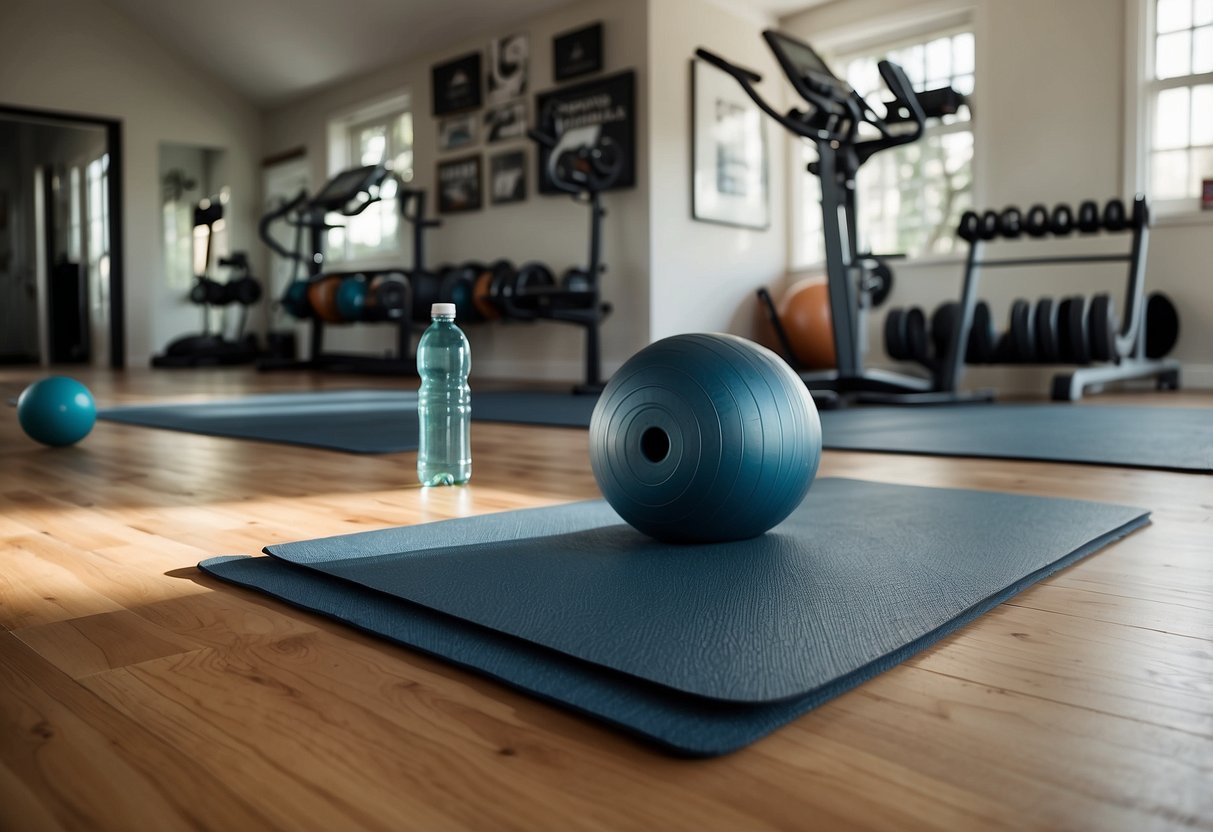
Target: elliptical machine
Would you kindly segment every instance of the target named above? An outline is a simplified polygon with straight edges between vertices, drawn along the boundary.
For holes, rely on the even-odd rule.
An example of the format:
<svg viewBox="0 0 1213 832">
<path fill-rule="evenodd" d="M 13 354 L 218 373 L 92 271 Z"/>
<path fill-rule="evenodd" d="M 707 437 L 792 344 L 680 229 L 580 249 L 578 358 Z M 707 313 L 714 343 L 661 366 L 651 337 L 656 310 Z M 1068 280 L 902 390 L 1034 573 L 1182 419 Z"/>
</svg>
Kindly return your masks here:
<svg viewBox="0 0 1213 832">
<path fill-rule="evenodd" d="M 243 364 L 255 361 L 261 351 L 256 336 L 246 332 L 249 308 L 260 300 L 262 293 L 261 283 L 251 275 L 247 255 L 243 252 L 234 252 L 218 260 L 218 266 L 234 270 L 226 282 L 218 282 L 209 276 L 212 257 L 212 242 L 215 223 L 224 217 L 224 208 L 219 200 L 203 200 L 194 209 L 193 228 L 206 228 L 203 272 L 196 277 L 187 299 L 202 309 L 201 333 L 182 336 L 172 341 L 161 354 L 152 357 L 151 366 L 161 368 L 179 368 Z M 224 308 L 224 322 L 216 332 L 211 329 L 211 307 Z M 238 318 L 230 336 L 226 308 L 231 305 L 236 305 Z"/>
<path fill-rule="evenodd" d="M 605 387 L 601 366 L 600 326 L 613 309 L 601 299 L 600 277 L 607 269 L 601 258 L 602 219 L 608 214 L 602 203 L 602 193 L 615 185 L 623 171 L 622 151 L 598 124 L 564 129 L 550 111 L 543 114 L 537 127 L 528 131 L 528 136 L 547 153 L 546 168 L 550 181 L 559 189 L 590 208 L 590 233 L 587 265 L 566 270 L 558 283 L 547 268 L 537 263 L 524 265 L 512 282 L 512 290 L 498 294 L 498 302 L 505 316 L 518 320 L 553 320 L 581 326 L 585 330 L 584 381 L 573 388 L 574 393 L 596 395 Z"/>
<path fill-rule="evenodd" d="M 807 112 L 794 108 L 782 115 L 754 89 L 762 76 L 701 48 L 696 51 L 697 56 L 732 76 L 764 112 L 795 135 L 811 140 L 817 148 L 819 158 L 808 169 L 820 178 L 828 289 L 838 369 L 799 373 L 811 391 L 828 403 L 841 396 L 871 403 L 934 404 L 992 399 L 988 392 L 961 393 L 938 380 L 864 367 L 865 338 L 864 315 L 873 304 L 872 293 L 887 283 L 874 274 L 880 259 L 859 251 L 856 224 L 856 176 L 860 167 L 877 153 L 920 139 L 926 119 L 956 112 L 965 101 L 962 95 L 949 87 L 917 94 L 900 66 L 884 59 L 877 64 L 882 80 L 893 95 L 882 117 L 844 81 L 837 77 L 809 45 L 772 29 L 762 34 L 792 86 L 809 105 Z M 778 319 L 769 295 L 761 296 L 779 332 Z M 875 130 L 874 138 L 860 139 L 861 124 Z"/>
</svg>

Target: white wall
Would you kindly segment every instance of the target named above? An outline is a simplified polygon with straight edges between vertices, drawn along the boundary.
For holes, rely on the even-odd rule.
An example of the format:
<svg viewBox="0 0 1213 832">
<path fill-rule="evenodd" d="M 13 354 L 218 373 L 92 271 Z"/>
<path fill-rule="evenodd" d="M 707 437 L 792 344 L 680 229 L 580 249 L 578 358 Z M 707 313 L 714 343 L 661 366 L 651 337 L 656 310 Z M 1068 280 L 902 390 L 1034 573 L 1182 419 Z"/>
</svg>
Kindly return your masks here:
<svg viewBox="0 0 1213 832">
<path fill-rule="evenodd" d="M 427 265 L 507 257 L 518 263 L 536 259 L 549 263 L 557 271 L 586 262 L 588 243 L 588 211 L 565 197 L 540 196 L 535 192 L 535 148 L 527 139 L 488 145 L 481 143 L 442 155 L 451 158 L 478 153 L 486 157 L 503 150 L 524 146 L 528 155 L 528 198 L 524 203 L 502 206 L 487 205 L 479 212 L 444 216 L 445 225 L 427 237 Z M 489 38 L 480 38 L 383 68 L 268 113 L 264 120 L 267 156 L 303 145 L 312 167 L 312 181 L 319 184 L 328 178 L 326 143 L 327 125 L 332 116 L 408 89 L 412 95 L 415 141 L 415 186 L 426 188 L 433 212 L 438 125 L 431 114 L 431 66 L 473 50 L 487 50 Z M 604 222 L 604 296 L 615 308 L 603 327 L 604 372 L 609 373 L 648 340 L 649 165 L 645 152 L 639 153 L 636 188 L 606 194 L 604 201 L 609 213 Z M 525 31 L 530 39 L 528 110 L 533 110 L 535 92 L 552 88 L 552 36 L 601 19 L 604 24 L 605 74 L 635 68 L 637 75 L 637 141 L 642 144 L 647 131 L 647 0 L 588 0 L 518 24 L 502 35 Z M 532 325 L 483 324 L 466 327 L 474 353 L 473 371 L 477 376 L 573 380 L 582 376 L 581 328 L 543 322 Z M 392 341 L 387 327 L 328 327 L 335 347 L 386 349 Z M 384 265 L 413 262 L 405 226 L 400 255 Z"/>
<path fill-rule="evenodd" d="M 972 11 L 977 33 L 977 88 L 975 94 L 975 203 L 981 207 L 1079 201 L 1122 196 L 1125 167 L 1124 134 L 1126 38 L 1124 0 L 973 0 Z M 1182 311 L 1182 334 L 1174 355 L 1184 361 L 1186 386 L 1213 386 L 1213 281 L 1207 280 L 1207 265 L 1213 257 L 1213 226 L 1160 224 L 1152 229 L 1147 286 L 1169 293 Z M 981 292 L 1002 321 L 1012 299 L 1105 291 L 1123 292 L 1125 273 L 1118 267 L 1057 267 L 985 273 Z M 823 5 L 783 20 L 780 27 L 809 41 L 829 39 L 847 30 L 870 29 L 874 21 L 942 7 L 933 0 L 850 0 Z M 919 304 L 929 310 L 959 291 L 963 263 L 953 260 L 897 265 L 897 284 L 887 307 Z M 1025 368 L 970 368 L 969 382 L 1040 393 L 1051 373 Z M 1128 241 L 1112 239 L 1087 243 L 1006 243 L 1000 249 L 1026 255 L 1047 251 L 1118 250 Z M 883 363 L 882 321 L 878 312 L 870 328 L 873 363 Z"/>
<path fill-rule="evenodd" d="M 691 142 L 691 59 L 697 47 L 704 47 L 765 76 L 759 90 L 779 107 L 785 98 L 783 76 L 760 34 L 774 22 L 756 14 L 747 16 L 707 0 L 653 0 L 649 9 L 650 142 L 649 149 L 653 174 L 651 198 L 651 339 L 692 331 L 729 331 L 749 337 L 755 336 L 755 288 L 780 281 L 786 269 L 786 219 L 785 202 L 786 132 L 767 119 L 771 224 L 765 231 L 694 221 L 691 208 L 692 147 Z"/>
<path fill-rule="evenodd" d="M 182 292 L 169 289 L 161 278 L 160 189 L 157 148 L 163 140 L 227 149 L 231 175 L 233 247 L 248 249 L 259 260 L 261 256 L 255 238 L 261 122 L 253 106 L 161 46 L 159 42 L 108 6 L 88 0 L 3 0 L 4 49 L 0 49 L 0 102 L 16 106 L 62 110 L 121 119 L 124 132 L 124 229 L 128 363 L 143 366 L 151 354 L 179 334 L 189 320 L 196 327 L 196 316 L 188 313 Z"/>
</svg>

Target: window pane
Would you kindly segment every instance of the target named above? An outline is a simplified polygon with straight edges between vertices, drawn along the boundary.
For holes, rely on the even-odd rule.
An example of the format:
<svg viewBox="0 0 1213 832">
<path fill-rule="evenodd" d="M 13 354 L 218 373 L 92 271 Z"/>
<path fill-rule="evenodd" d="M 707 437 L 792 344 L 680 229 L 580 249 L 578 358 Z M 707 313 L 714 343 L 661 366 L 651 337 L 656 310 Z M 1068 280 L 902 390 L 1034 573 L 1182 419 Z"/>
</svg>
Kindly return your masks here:
<svg viewBox="0 0 1213 832">
<path fill-rule="evenodd" d="M 1188 196 L 1188 153 L 1185 149 L 1178 151 L 1166 151 L 1153 154 L 1151 173 L 1152 185 L 1151 192 L 1154 199 L 1178 199 Z"/>
<path fill-rule="evenodd" d="M 1197 26 L 1213 23 L 1213 0 L 1195 0 L 1193 19 L 1193 24 Z"/>
<path fill-rule="evenodd" d="M 1192 73 L 1213 72 L 1213 26 L 1207 26 L 1193 31 Z"/>
<path fill-rule="evenodd" d="M 956 77 L 953 81 L 952 86 L 959 92 L 965 95 L 971 95 L 974 88 L 974 76 L 970 74 Z"/>
<path fill-rule="evenodd" d="M 1177 33 L 1158 36 L 1156 44 L 1156 78 L 1163 79 L 1189 74 L 1191 49 L 1191 30 L 1186 30 Z"/>
<path fill-rule="evenodd" d="M 360 164 L 365 165 L 373 165 L 383 162 L 386 150 L 386 129 L 381 125 L 360 130 L 358 141 Z"/>
<path fill-rule="evenodd" d="M 1156 22 L 1156 29 L 1159 33 L 1172 32 L 1191 27 L 1191 0 L 1158 0 Z"/>
<path fill-rule="evenodd" d="M 1154 149 L 1182 148 L 1188 144 L 1189 130 L 1189 87 L 1178 87 L 1160 91 L 1157 98 L 1154 132 Z"/>
<path fill-rule="evenodd" d="M 951 51 L 952 53 L 950 38 L 939 38 L 929 43 L 926 48 L 926 77 L 933 84 L 944 84 L 952 72 Z"/>
<path fill-rule="evenodd" d="M 962 74 L 973 73 L 975 68 L 974 51 L 974 35 L 970 33 L 960 33 L 953 38 L 953 71 L 958 75 Z M 1213 0 L 1208 1 L 1213 5 Z"/>
<path fill-rule="evenodd" d="M 1191 97 L 1191 145 L 1213 145 L 1213 84 L 1206 84 L 1192 88 Z"/>
</svg>

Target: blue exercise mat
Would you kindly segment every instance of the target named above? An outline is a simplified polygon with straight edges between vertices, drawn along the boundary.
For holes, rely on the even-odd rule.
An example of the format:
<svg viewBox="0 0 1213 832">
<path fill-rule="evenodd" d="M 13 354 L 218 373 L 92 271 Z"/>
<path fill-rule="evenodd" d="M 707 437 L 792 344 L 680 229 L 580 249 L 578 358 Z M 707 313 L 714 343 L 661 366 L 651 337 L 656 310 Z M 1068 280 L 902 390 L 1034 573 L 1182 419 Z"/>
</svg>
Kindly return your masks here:
<svg viewBox="0 0 1213 832">
<path fill-rule="evenodd" d="M 1138 406 L 1047 404 L 972 404 L 959 406 L 854 408 L 821 412 L 825 448 L 833 449 L 947 456 L 1014 459 L 1103 465 L 1213 474 L 1213 409 Z"/>
<path fill-rule="evenodd" d="M 98 419 L 132 425 L 235 438 L 250 439 L 357 453 L 389 453 L 417 450 L 418 432 L 416 392 L 384 390 L 345 390 L 308 393 L 278 393 L 221 401 L 113 407 L 99 411 Z M 563 393 L 531 391 L 523 392 L 486 391 L 473 393 L 473 420 L 565 427 L 587 427 L 596 398 Z"/>
<path fill-rule="evenodd" d="M 666 546 L 626 528 L 602 501 L 527 510 L 267 547 L 273 559 L 218 558 L 199 565 L 224 580 L 245 585 L 452 661 L 636 733 L 682 754 L 713 755 L 737 749 L 920 650 L 1033 583 L 1147 522 L 1145 510 L 1076 501 L 823 478 L 788 520 L 763 537 L 729 544 Z"/>
</svg>

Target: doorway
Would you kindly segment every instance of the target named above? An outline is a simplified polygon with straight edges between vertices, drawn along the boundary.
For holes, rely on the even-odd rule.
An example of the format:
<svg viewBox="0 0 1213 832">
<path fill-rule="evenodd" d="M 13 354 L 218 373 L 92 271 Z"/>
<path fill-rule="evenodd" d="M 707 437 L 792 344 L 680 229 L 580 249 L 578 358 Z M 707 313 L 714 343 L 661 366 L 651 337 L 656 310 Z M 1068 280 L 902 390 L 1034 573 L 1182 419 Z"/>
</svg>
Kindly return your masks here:
<svg viewBox="0 0 1213 832">
<path fill-rule="evenodd" d="M 0 105 L 0 363 L 125 365 L 124 299 L 121 208 L 122 142 L 120 121 L 97 117 Z"/>
</svg>

